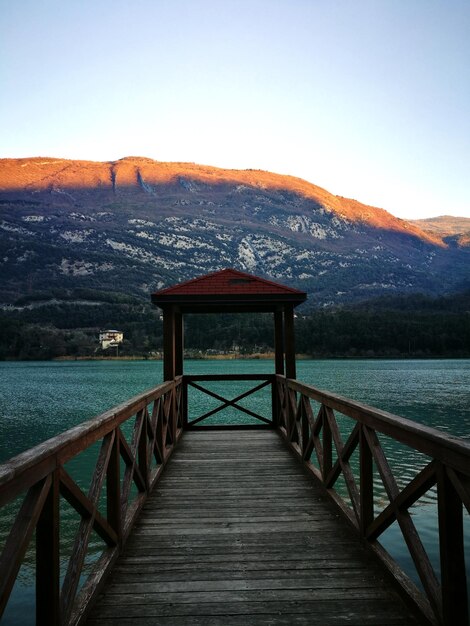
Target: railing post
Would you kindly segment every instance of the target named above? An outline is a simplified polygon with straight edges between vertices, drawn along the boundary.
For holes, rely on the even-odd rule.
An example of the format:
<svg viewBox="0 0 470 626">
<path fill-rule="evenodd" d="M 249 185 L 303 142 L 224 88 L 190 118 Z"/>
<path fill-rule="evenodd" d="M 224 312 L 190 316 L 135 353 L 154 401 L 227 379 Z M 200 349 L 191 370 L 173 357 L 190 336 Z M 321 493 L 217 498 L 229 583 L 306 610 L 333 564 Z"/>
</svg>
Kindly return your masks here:
<svg viewBox="0 0 470 626">
<path fill-rule="evenodd" d="M 114 432 L 114 440 L 112 445 L 112 449 L 107 470 L 107 518 L 109 523 L 115 532 L 118 538 L 118 545 L 122 546 L 121 499 L 121 488 L 120 465 L 119 438 L 119 430 L 117 427 Z"/>
<path fill-rule="evenodd" d="M 138 464 L 140 472 L 144 481 L 146 494 L 149 492 L 149 467 L 148 444 L 148 418 L 147 407 L 142 410 L 142 424 L 138 444 Z"/>
<path fill-rule="evenodd" d="M 60 565 L 59 542 L 60 522 L 59 501 L 60 497 L 58 469 L 52 473 L 52 482 L 36 526 L 36 621 L 37 625 L 57 626 L 61 623 L 60 612 Z"/>
<path fill-rule="evenodd" d="M 326 407 L 322 404 L 323 416 L 322 428 L 323 436 L 323 466 L 322 470 L 323 480 L 324 482 L 332 468 L 332 434 L 330 425 L 328 420 Z"/>
<path fill-rule="evenodd" d="M 461 500 L 447 474 L 445 466 L 441 465 L 437 475 L 438 512 L 442 599 L 443 623 L 447 626 L 468 626 L 469 620 L 467 602 L 467 590 L 465 560 L 465 553 L 463 529 L 463 509 Z"/>
<path fill-rule="evenodd" d="M 275 374 L 272 378 L 271 389 L 272 407 L 272 422 L 274 427 L 277 428 L 279 427 L 279 399 L 278 388 L 279 382 Z"/>
<path fill-rule="evenodd" d="M 176 387 L 175 380 L 173 380 L 173 385 L 170 392 L 171 394 L 171 407 L 170 411 L 171 421 L 172 445 L 172 449 L 176 445 L 177 435 L 177 418 L 178 420 L 177 410 Z"/>
<path fill-rule="evenodd" d="M 301 393 L 299 398 L 300 408 L 301 432 L 302 446 L 301 444 L 302 458 L 305 462 L 308 458 L 311 452 L 310 443 L 310 425 L 308 420 L 306 407 L 305 403 L 309 401 Z"/>
<path fill-rule="evenodd" d="M 277 410 L 278 428 L 284 428 L 287 436 L 288 434 L 288 423 L 287 412 L 288 408 L 287 395 L 287 387 L 285 378 L 276 377 L 276 404 Z"/>
<path fill-rule="evenodd" d="M 286 378 L 286 389 L 287 405 L 288 427 L 287 429 L 289 442 L 293 442 L 295 439 L 296 429 L 295 431 L 296 425 L 297 401 L 297 395 L 295 391 L 289 388 L 289 383 Z"/>
<path fill-rule="evenodd" d="M 188 429 L 188 384 L 186 376 L 183 376 L 182 381 L 182 392 L 181 403 L 182 419 L 183 429 L 186 430 Z"/>
<path fill-rule="evenodd" d="M 365 537 L 367 529 L 372 522 L 374 517 L 373 490 L 373 471 L 372 454 L 366 439 L 364 431 L 365 426 L 361 426 L 359 433 L 360 474 L 360 533 L 362 537 Z"/>
</svg>

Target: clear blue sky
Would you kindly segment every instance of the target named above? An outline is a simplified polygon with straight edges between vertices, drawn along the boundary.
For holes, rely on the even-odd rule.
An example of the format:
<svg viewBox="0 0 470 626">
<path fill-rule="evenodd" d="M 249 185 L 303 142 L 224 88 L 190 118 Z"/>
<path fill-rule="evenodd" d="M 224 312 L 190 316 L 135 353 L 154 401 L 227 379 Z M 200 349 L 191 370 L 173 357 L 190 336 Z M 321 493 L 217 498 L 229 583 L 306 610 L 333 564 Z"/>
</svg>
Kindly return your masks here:
<svg viewBox="0 0 470 626">
<path fill-rule="evenodd" d="M 470 217 L 470 0 L 0 0 L 0 157 L 48 156 L 110 161 L 130 155 L 145 156 L 164 161 L 186 161 L 232 168 L 255 168 L 299 176 L 335 193 L 385 208 L 399 217 L 414 218 L 446 214 Z"/>
</svg>

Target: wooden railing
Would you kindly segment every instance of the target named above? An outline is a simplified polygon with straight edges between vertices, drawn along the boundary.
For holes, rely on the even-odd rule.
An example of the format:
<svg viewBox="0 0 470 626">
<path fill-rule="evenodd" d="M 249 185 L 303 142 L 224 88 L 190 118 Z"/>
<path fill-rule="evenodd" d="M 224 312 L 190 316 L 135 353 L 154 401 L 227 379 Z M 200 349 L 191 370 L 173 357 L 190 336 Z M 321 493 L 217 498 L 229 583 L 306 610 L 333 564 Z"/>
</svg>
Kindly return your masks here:
<svg viewBox="0 0 470 626">
<path fill-rule="evenodd" d="M 29 545 L 35 535 L 36 617 L 38 625 L 81 624 L 114 563 L 147 496 L 161 474 L 167 460 L 184 429 L 231 427 L 235 424 L 200 424 L 227 408 L 237 409 L 253 423 L 249 425 L 238 423 L 235 427 L 278 428 L 292 450 L 321 484 L 358 533 L 384 563 L 393 578 L 428 623 L 449 626 L 468 625 L 468 608 L 463 525 L 464 508 L 470 513 L 470 444 L 419 424 L 281 376 L 251 375 L 185 376 L 163 384 L 20 455 L 0 467 L 0 512 L 19 499 L 20 505 L 5 541 L 0 560 L 0 617 L 3 612 Z M 431 489 L 436 489 L 440 565 L 437 574 L 410 512 L 412 506 Z M 380 544 L 384 532 L 397 521 L 423 587 L 422 593 Z M 60 507 L 65 500 L 81 520 L 62 576 L 60 564 Z M 387 457 L 386 440 L 407 447 L 409 454 L 426 458 L 406 485 Z M 87 494 L 75 481 L 65 465 L 94 446 L 100 446 Z M 188 418 L 188 388 L 204 394 L 221 403 L 196 417 Z M 228 399 L 220 392 L 207 388 L 206 382 L 258 382 L 255 386 Z M 85 563 L 92 530 L 106 544 L 88 572 Z M 239 403 L 247 397 L 269 386 L 259 412 Z"/>
<path fill-rule="evenodd" d="M 470 445 L 466 442 L 414 422 L 317 389 L 299 382 L 278 376 L 276 386 L 275 418 L 285 439 L 308 469 L 323 485 L 343 513 L 384 563 L 396 581 L 429 622 L 453 626 L 469 624 L 463 521 L 464 508 L 470 514 Z M 440 568 L 434 567 L 410 513 L 410 507 L 432 488 L 437 488 L 437 514 Z M 396 520 L 398 524 L 424 590 L 424 596 L 403 572 L 379 543 L 380 537 Z M 385 452 L 384 439 L 391 439 L 409 448 L 409 455 L 427 455 L 423 467 L 417 468 L 415 476 L 404 486 L 393 471 Z M 347 490 L 342 490 L 338 482 L 342 476 Z M 389 500 L 385 506 L 382 502 L 384 492 Z"/>
<path fill-rule="evenodd" d="M 185 416 L 185 428 L 190 429 L 212 429 L 228 427 L 232 429 L 244 429 L 266 427 L 273 427 L 273 413 L 269 406 L 270 402 L 262 408 L 268 409 L 269 413 L 264 415 L 238 403 L 244 399 L 269 386 L 271 387 L 270 401 L 273 395 L 275 378 L 273 374 L 229 374 L 225 375 L 183 375 L 183 396 L 185 400 L 184 404 L 187 410 L 191 404 L 188 400 L 188 389 L 194 389 L 219 402 L 218 406 L 207 410 L 197 417 L 189 418 L 186 411 Z M 229 399 L 201 384 L 212 382 L 258 382 L 258 384 Z M 249 423 L 236 423 L 200 424 L 230 407 L 250 418 Z"/>
<path fill-rule="evenodd" d="M 182 381 L 178 378 L 137 396 L 126 402 L 19 455 L 0 467 L 0 514 L 19 498 L 21 502 L 5 540 L 0 559 L 0 618 L 4 611 L 28 547 L 35 535 L 36 623 L 50 626 L 82 623 L 107 574 L 115 561 L 148 494 L 158 479 L 183 430 Z M 67 471 L 65 464 L 93 446 L 100 445 L 95 468 L 86 494 Z M 64 499 L 76 512 L 80 520 L 66 566 L 61 569 L 61 534 L 60 511 Z M 104 549 L 93 557 L 94 563 L 88 575 L 84 566 L 93 530 L 103 540 Z"/>
</svg>

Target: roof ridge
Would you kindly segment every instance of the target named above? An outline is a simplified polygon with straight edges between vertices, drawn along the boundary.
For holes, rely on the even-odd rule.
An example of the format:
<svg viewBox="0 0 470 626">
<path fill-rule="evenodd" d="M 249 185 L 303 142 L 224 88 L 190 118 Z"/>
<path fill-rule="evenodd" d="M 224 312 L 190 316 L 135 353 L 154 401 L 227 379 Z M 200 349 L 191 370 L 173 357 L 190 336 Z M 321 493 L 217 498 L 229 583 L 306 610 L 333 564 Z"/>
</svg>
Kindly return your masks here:
<svg viewBox="0 0 470 626">
<path fill-rule="evenodd" d="M 202 280 L 213 276 L 222 272 L 226 271 L 226 269 L 218 270 L 214 272 L 200 276 L 178 283 L 169 286 L 155 292 L 160 294 L 164 293 L 169 290 L 176 288 L 184 287 L 184 286 L 195 283 Z"/>
<path fill-rule="evenodd" d="M 281 283 L 278 283 L 272 280 L 238 270 L 234 269 L 226 268 L 241 275 L 258 280 L 258 281 L 274 286 L 278 288 L 281 287 L 286 290 L 290 291 L 294 293 L 305 293 L 293 287 L 290 287 Z"/>
<path fill-rule="evenodd" d="M 229 273 L 235 274 L 241 277 L 260 282 L 273 287 L 277 289 L 281 288 L 295 294 L 303 294 L 304 292 L 292 287 L 287 286 L 259 276 L 233 268 L 225 268 L 211 273 L 196 277 L 183 282 L 174 284 L 156 292 L 154 294 L 162 295 L 176 289 L 180 289 L 193 284 L 218 276 Z"/>
</svg>

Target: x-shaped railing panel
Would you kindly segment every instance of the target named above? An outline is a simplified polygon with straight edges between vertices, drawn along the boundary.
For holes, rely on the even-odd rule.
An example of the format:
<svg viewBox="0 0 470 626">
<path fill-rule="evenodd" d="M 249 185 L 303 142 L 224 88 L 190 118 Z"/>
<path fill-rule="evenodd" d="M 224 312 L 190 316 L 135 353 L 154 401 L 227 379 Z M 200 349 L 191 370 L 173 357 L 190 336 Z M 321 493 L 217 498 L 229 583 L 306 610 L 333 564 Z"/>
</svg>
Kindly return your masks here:
<svg viewBox="0 0 470 626">
<path fill-rule="evenodd" d="M 364 539 L 368 541 L 429 620 L 448 626 L 468 623 L 468 608 L 462 515 L 464 507 L 470 514 L 470 444 L 411 421 L 283 377 L 277 376 L 277 422 L 282 433 L 294 451 L 320 481 L 341 510 L 356 527 Z M 440 576 L 437 576 L 409 509 L 437 484 L 437 538 L 440 548 Z M 377 541 L 394 522 L 397 522 L 425 592 L 426 601 Z M 416 475 L 403 486 L 398 485 L 396 477 L 378 435 L 409 447 L 409 455 L 414 450 L 429 457 L 425 467 L 416 467 Z M 389 503 L 374 509 L 375 497 L 379 486 L 374 478 L 374 466 Z M 336 413 L 340 414 L 343 425 L 350 419 L 351 426 L 344 444 Z M 342 475 L 350 501 L 345 499 L 342 490 L 335 485 Z M 320 406 L 315 418 L 312 403 Z"/>
<path fill-rule="evenodd" d="M 163 384 L 120 405 L 18 456 L 0 467 L 0 508 L 21 498 L 19 509 L 11 524 L 0 557 L 0 616 L 3 614 L 29 545 L 36 537 L 36 621 L 53 626 L 79 623 L 122 547 L 146 497 L 160 475 L 162 469 L 182 433 L 183 418 L 182 413 L 181 378 Z M 97 441 L 101 444 L 95 463 L 87 456 L 87 462 L 93 470 L 86 494 L 65 467 L 66 463 L 89 450 Z M 71 512 L 79 515 L 78 529 L 67 554 L 61 555 L 61 504 L 65 501 L 69 504 Z M 104 547 L 88 576 L 84 569 L 93 530 L 102 539 Z M 64 580 L 60 583 L 60 558 L 67 562 Z M 99 509 L 102 494 L 104 498 L 105 513 Z M 132 484 L 136 486 L 137 494 L 132 496 Z M 79 589 L 83 576 L 87 581 Z"/>
<path fill-rule="evenodd" d="M 222 376 L 184 376 L 183 380 L 186 388 L 190 387 L 220 402 L 218 406 L 213 408 L 201 415 L 197 417 L 187 421 L 187 427 L 192 428 L 211 417 L 228 408 L 233 408 L 267 426 L 273 426 L 271 406 L 271 401 L 267 406 L 269 413 L 269 417 L 260 414 L 240 404 L 240 401 L 254 394 L 264 388 L 272 385 L 273 379 L 273 375 L 246 375 L 238 377 L 232 375 Z M 207 382 L 212 381 L 222 382 L 233 381 L 256 381 L 261 379 L 261 382 L 255 386 L 238 394 L 232 399 L 227 398 L 213 390 L 201 385 L 198 381 L 203 381 Z"/>
</svg>

